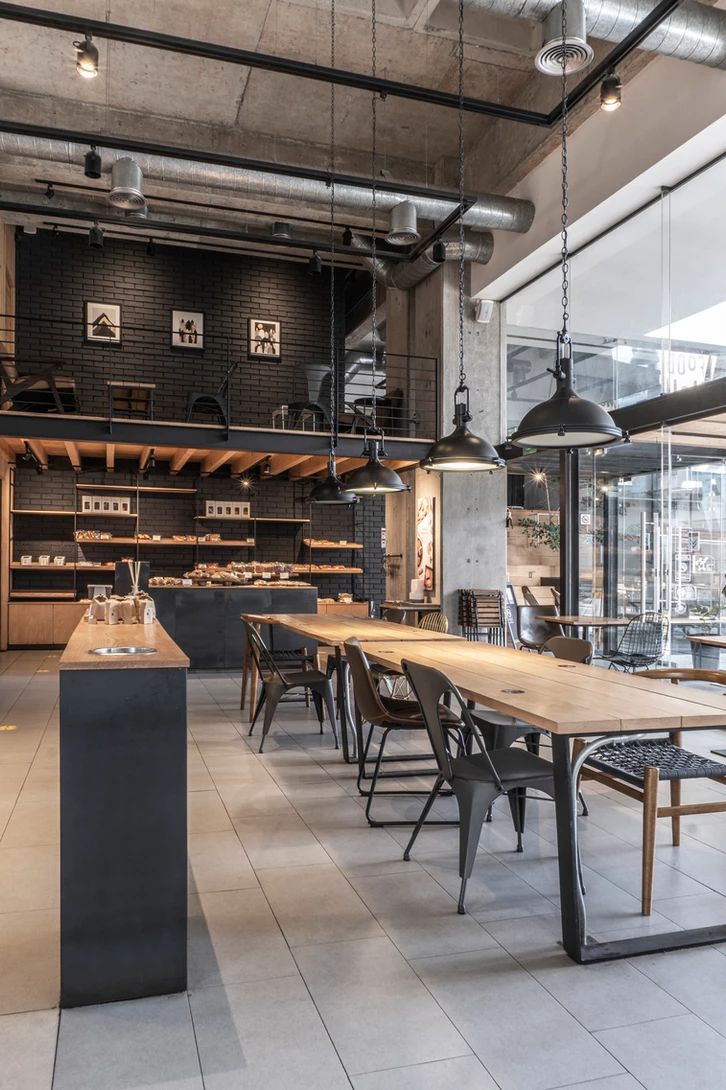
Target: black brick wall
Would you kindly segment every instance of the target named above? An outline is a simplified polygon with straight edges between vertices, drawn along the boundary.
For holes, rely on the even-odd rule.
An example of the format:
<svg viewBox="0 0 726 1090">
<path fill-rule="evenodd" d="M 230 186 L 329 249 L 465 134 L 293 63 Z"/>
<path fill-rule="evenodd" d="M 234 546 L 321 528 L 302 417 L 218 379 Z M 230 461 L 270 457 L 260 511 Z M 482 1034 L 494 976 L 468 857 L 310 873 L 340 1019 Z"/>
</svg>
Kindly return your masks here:
<svg viewBox="0 0 726 1090">
<path fill-rule="evenodd" d="M 132 379 L 156 383 L 156 416 L 160 419 L 184 419 L 188 392 L 218 389 L 231 362 L 241 361 L 231 386 L 232 424 L 269 427 L 275 407 L 309 399 L 304 365 L 329 361 L 329 276 L 325 267 L 321 275 L 309 277 L 303 264 L 157 244 L 156 256 L 147 256 L 145 243 L 108 239 L 101 251 L 90 250 L 85 237 L 39 231 L 35 236 L 21 235 L 17 251 L 17 347 L 19 361 L 41 357 L 60 359 L 75 380 L 81 409 L 85 414 L 107 414 L 106 381 Z M 121 304 L 122 346 L 86 345 L 83 338 L 83 304 L 87 301 Z M 281 322 L 282 361 L 247 360 L 247 318 L 273 319 Z M 171 309 L 203 310 L 205 317 L 205 347 L 202 353 L 170 348 Z M 342 345 L 342 275 L 337 276 L 337 338 Z"/>
</svg>

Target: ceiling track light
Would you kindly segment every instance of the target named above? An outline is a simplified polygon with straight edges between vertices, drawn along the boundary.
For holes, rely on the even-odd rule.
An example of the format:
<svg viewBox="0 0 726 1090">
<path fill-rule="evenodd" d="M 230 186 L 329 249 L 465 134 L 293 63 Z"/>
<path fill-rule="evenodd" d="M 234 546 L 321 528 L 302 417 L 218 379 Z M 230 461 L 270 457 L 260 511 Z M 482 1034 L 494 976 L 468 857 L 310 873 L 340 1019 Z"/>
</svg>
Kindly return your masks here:
<svg viewBox="0 0 726 1090">
<path fill-rule="evenodd" d="M 46 189 L 45 194 L 45 198 L 49 200 L 53 199 L 55 196 L 55 191 L 54 187 L 52 183 L 48 183 Z"/>
<path fill-rule="evenodd" d="M 423 469 L 447 472 L 468 472 L 501 469 L 505 464 L 488 439 L 476 435 L 469 430 L 468 423 L 472 420 L 464 363 L 465 254 L 463 215 L 459 214 L 458 309 L 458 351 L 459 383 L 454 393 L 454 431 L 434 443 L 420 463 Z M 458 123 L 458 173 L 460 206 L 464 207 L 464 171 L 465 167 L 463 113 L 464 91 L 464 77 L 463 0 L 459 0 L 458 47 L 458 88 L 459 100 Z"/>
<path fill-rule="evenodd" d="M 527 412 L 512 438 L 513 442 L 523 447 L 565 449 L 600 447 L 628 439 L 627 434 L 617 426 L 607 410 L 595 402 L 578 397 L 574 389 L 572 340 L 569 330 L 569 266 L 570 259 L 568 237 L 568 123 L 566 43 L 567 39 L 568 2 L 561 5 L 561 180 L 562 202 L 561 227 L 562 325 L 556 337 L 556 357 L 554 369 L 550 369 L 556 384 L 555 392 L 548 400 L 537 405 Z"/>
<path fill-rule="evenodd" d="M 349 247 L 352 245 L 353 239 L 353 234 L 352 230 L 349 226 L 344 229 L 342 236 L 342 242 L 344 246 Z"/>
<path fill-rule="evenodd" d="M 320 275 L 322 271 L 322 264 L 321 259 L 317 251 L 315 251 L 308 260 L 307 267 L 307 271 L 308 275 L 313 276 Z"/>
<path fill-rule="evenodd" d="M 146 255 L 150 257 L 155 257 L 157 252 L 156 245 L 154 240 L 151 236 L 148 240 L 146 247 Z"/>
<path fill-rule="evenodd" d="M 102 161 L 100 155 L 97 153 L 96 146 L 92 145 L 90 149 L 84 156 L 84 175 L 89 178 L 98 179 L 102 176 Z"/>
<path fill-rule="evenodd" d="M 600 90 L 600 109 L 606 112 L 613 112 L 620 108 L 622 101 L 622 81 L 616 72 L 611 72 L 603 78 Z"/>
<path fill-rule="evenodd" d="M 102 250 L 104 247 L 104 230 L 95 222 L 93 226 L 90 228 L 88 236 L 88 247 L 95 250 Z"/>
<path fill-rule="evenodd" d="M 81 77 L 89 79 L 94 78 L 98 75 L 98 71 L 99 55 L 97 47 L 93 44 L 91 33 L 86 33 L 83 41 L 75 41 L 73 44 L 76 50 L 76 71 Z"/>
</svg>

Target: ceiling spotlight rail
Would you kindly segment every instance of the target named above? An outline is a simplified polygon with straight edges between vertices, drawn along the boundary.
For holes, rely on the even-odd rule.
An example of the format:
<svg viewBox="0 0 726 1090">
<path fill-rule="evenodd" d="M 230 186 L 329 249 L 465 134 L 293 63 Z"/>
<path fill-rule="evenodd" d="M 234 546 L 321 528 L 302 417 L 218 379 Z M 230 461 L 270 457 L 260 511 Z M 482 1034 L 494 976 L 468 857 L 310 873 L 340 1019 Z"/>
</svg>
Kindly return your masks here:
<svg viewBox="0 0 726 1090">
<path fill-rule="evenodd" d="M 0 120 L 0 153 L 83 166 L 87 151 L 91 145 L 133 156 L 145 179 L 233 191 L 248 198 L 280 200 L 288 203 L 329 204 L 330 171 L 285 165 L 221 154 L 171 146 L 162 146 L 134 139 L 104 136 L 103 141 L 95 134 Z M 505 230 L 526 233 L 533 222 L 535 206 L 528 200 L 489 194 L 469 195 L 465 198 L 472 203 L 464 216 L 465 225 L 472 230 Z M 460 198 L 456 192 L 376 179 L 377 202 L 380 212 L 389 212 L 401 202 L 413 201 L 419 218 L 440 223 L 460 205 Z M 372 206 L 371 179 L 335 172 L 336 209 L 369 214 Z"/>
<path fill-rule="evenodd" d="M 459 108 L 458 96 L 442 90 L 351 71 L 189 38 L 184 38 L 147 29 L 1 2 L 0 18 L 79 34 L 84 33 L 89 40 L 92 32 L 102 39 L 182 54 L 318 81 L 330 83 L 426 103 L 446 108 Z M 519 109 L 495 102 L 465 97 L 463 109 L 468 112 L 542 125 L 542 115 L 534 111 Z"/>
</svg>

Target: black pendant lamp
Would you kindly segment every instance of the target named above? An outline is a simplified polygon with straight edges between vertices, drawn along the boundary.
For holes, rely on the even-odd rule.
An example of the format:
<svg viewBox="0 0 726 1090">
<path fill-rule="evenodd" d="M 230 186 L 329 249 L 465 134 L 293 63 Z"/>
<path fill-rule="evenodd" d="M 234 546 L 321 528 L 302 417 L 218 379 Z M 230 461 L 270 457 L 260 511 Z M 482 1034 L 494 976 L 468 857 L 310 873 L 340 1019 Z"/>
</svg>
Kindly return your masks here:
<svg viewBox="0 0 726 1090">
<path fill-rule="evenodd" d="M 511 441 L 523 447 L 568 449 L 603 446 L 628 439 L 626 433 L 616 425 L 610 414 L 599 404 L 578 396 L 574 388 L 572 344 L 569 326 L 568 161 L 567 48 L 567 22 L 566 3 L 562 2 L 562 135 L 561 150 L 562 200 L 561 261 L 562 283 L 562 327 L 557 336 L 555 368 L 551 369 L 556 385 L 555 393 L 546 401 L 536 406 L 525 415 Z"/>
<path fill-rule="evenodd" d="M 459 184 L 459 249 L 458 320 L 459 384 L 454 393 L 454 431 L 435 442 L 420 463 L 426 470 L 467 472 L 500 469 L 506 464 L 488 440 L 472 433 L 467 426 L 472 418 L 469 405 L 469 390 L 464 369 L 464 337 L 465 267 L 463 210 L 465 202 L 464 181 L 464 138 L 463 115 L 464 84 L 463 77 L 464 46 L 463 33 L 463 0 L 459 0 L 458 81 L 459 106 L 458 119 L 459 144 L 458 149 Z"/>
<path fill-rule="evenodd" d="M 330 429 L 327 477 L 314 487 L 309 497 L 311 503 L 329 505 L 350 505 L 358 502 L 358 495 L 348 490 L 337 474 L 336 461 L 336 452 L 338 433 L 338 368 L 337 364 L 335 306 L 335 85 L 331 83 L 330 92 L 330 239 L 331 243 L 330 284 Z M 335 0 L 331 2 L 331 68 L 335 68 Z"/>
<path fill-rule="evenodd" d="M 372 281 L 372 390 L 370 424 L 365 430 L 362 456 L 367 459 L 366 464 L 351 473 L 346 480 L 346 487 L 356 494 L 362 496 L 379 495 L 406 491 L 407 487 L 396 472 L 390 467 L 383 464 L 380 459 L 386 456 L 384 431 L 377 426 L 377 381 L 376 366 L 378 343 L 376 257 L 377 238 L 376 233 L 376 210 L 377 206 L 376 169 L 377 94 L 374 90 L 371 97 L 371 183 L 372 217 L 371 261 Z M 376 0 L 371 0 L 372 74 L 374 81 L 377 73 L 377 45 Z"/>
</svg>

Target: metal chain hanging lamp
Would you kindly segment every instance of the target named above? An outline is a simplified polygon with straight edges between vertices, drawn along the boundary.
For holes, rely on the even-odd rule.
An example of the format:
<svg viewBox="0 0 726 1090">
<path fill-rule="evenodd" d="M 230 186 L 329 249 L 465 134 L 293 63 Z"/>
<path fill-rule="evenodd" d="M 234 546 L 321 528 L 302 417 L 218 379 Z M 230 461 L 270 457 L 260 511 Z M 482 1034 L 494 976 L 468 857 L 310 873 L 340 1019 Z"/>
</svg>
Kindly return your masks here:
<svg viewBox="0 0 726 1090">
<path fill-rule="evenodd" d="M 561 116 L 562 132 L 561 145 L 562 205 L 561 222 L 562 326 L 556 341 L 556 361 L 554 369 L 548 369 L 554 376 L 556 388 L 552 397 L 536 406 L 525 415 L 511 441 L 526 447 L 564 449 L 602 446 L 627 439 L 626 435 L 603 407 L 592 401 L 579 397 L 574 389 L 572 341 L 569 329 L 569 271 L 568 220 L 569 193 L 568 188 L 568 114 L 567 91 L 567 9 L 564 1 L 561 5 L 562 15 L 562 40 L 561 63 L 562 105 Z"/>
<path fill-rule="evenodd" d="M 338 369 L 336 327 L 335 284 L 335 85 L 331 83 L 330 90 L 330 155 L 329 159 L 330 179 L 330 253 L 331 259 L 330 274 L 330 427 L 327 477 L 314 487 L 310 495 L 310 503 L 330 505 L 350 505 L 358 502 L 358 495 L 348 490 L 337 474 L 336 457 L 338 434 Z M 331 0 L 331 68 L 335 68 L 335 0 Z"/>
<path fill-rule="evenodd" d="M 353 472 L 346 478 L 346 487 L 359 496 L 376 495 L 406 491 L 407 487 L 395 471 L 380 461 L 381 456 L 386 457 L 384 431 L 377 426 L 377 379 L 376 366 L 378 335 L 377 308 L 376 251 L 377 244 L 376 231 L 377 190 L 376 183 L 377 92 L 373 91 L 371 101 L 371 129 L 372 133 L 371 156 L 372 239 L 371 246 L 372 290 L 372 386 L 371 426 L 366 428 L 362 456 L 368 459 L 366 464 Z M 377 72 L 377 45 L 376 0 L 371 0 L 371 24 L 372 74 L 375 79 Z"/>
<path fill-rule="evenodd" d="M 471 418 L 468 389 L 464 367 L 465 242 L 463 210 L 465 200 L 464 183 L 464 113 L 463 109 L 464 89 L 464 0 L 459 0 L 458 21 L 458 176 L 460 212 L 459 219 L 458 308 L 458 341 L 459 383 L 454 393 L 454 431 L 434 443 L 420 465 L 427 470 L 467 472 L 500 469 L 505 463 L 488 440 L 472 433 L 467 426 Z"/>
</svg>

